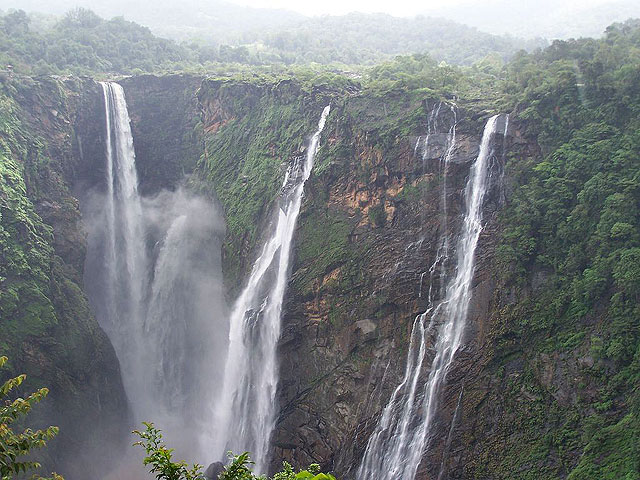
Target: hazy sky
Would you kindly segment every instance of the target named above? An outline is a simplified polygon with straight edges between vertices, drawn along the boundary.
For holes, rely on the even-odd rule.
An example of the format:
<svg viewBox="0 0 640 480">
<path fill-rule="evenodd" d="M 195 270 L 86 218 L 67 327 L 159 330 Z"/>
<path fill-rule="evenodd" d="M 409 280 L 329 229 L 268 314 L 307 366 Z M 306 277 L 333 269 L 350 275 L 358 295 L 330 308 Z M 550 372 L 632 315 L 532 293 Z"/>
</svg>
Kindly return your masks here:
<svg viewBox="0 0 640 480">
<path fill-rule="evenodd" d="M 227 0 L 233 3 L 255 7 L 274 8 L 285 8 L 309 15 L 328 14 L 340 15 L 354 11 L 369 12 L 382 12 L 400 16 L 410 16 L 420 13 L 438 10 L 445 8 L 470 4 L 474 5 L 500 3 L 500 0 L 395 0 L 322 0 L 318 1 L 282 0 Z M 565 7 L 585 7 L 607 3 L 611 0 L 558 0 Z M 513 8 L 517 8 L 518 3 L 527 3 L 534 0 L 512 0 Z"/>
</svg>

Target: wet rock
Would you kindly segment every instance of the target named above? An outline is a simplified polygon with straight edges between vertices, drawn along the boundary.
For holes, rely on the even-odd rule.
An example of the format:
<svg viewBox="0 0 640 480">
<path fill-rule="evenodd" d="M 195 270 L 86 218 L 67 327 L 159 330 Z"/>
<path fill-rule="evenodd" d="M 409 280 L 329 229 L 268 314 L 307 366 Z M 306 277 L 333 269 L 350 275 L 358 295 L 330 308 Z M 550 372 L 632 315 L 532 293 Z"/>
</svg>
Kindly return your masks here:
<svg viewBox="0 0 640 480">
<path fill-rule="evenodd" d="M 212 462 L 207 468 L 204 473 L 205 478 L 208 480 L 217 480 L 222 472 L 223 473 L 225 468 L 223 462 Z"/>
<path fill-rule="evenodd" d="M 376 324 L 372 321 L 368 319 L 364 319 L 355 322 L 355 332 L 362 342 L 368 342 L 376 339 L 377 334 L 377 328 Z"/>
</svg>

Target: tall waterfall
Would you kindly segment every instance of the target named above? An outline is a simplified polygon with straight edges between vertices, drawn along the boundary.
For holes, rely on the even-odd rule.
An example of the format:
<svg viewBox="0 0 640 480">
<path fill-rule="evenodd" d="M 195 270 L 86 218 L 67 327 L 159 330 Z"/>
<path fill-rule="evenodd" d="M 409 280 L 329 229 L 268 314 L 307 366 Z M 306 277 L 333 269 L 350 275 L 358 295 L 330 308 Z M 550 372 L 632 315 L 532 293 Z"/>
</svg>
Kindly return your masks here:
<svg viewBox="0 0 640 480">
<path fill-rule="evenodd" d="M 218 435 L 213 453 L 221 458 L 227 449 L 237 452 L 250 451 L 256 464 L 256 471 L 264 472 L 268 464 L 268 449 L 275 419 L 275 400 L 278 378 L 276 350 L 281 331 L 281 313 L 287 281 L 293 236 L 297 218 L 300 210 L 305 182 L 310 176 L 321 135 L 330 107 L 326 106 L 323 110 L 317 130 L 311 138 L 305 158 L 296 159 L 285 176 L 279 201 L 278 217 L 272 232 L 252 268 L 248 282 L 235 303 L 230 319 L 229 347 L 221 402 L 217 409 L 214 435 Z"/>
<path fill-rule="evenodd" d="M 103 308 L 99 320 L 113 344 L 121 366 L 124 385 L 129 397 L 138 392 L 138 379 L 142 376 L 139 354 L 139 348 L 141 340 L 140 329 L 144 314 L 144 300 L 146 295 L 148 259 L 146 253 L 142 210 L 138 187 L 133 140 L 124 92 L 121 86 L 115 83 L 101 82 L 105 108 L 106 177 L 107 191 L 105 200 L 106 222 L 104 226 L 104 279 Z"/>
<path fill-rule="evenodd" d="M 444 298 L 438 301 L 430 297 L 428 309 L 414 320 L 404 376 L 383 411 L 378 424 L 368 442 L 365 454 L 357 473 L 357 478 L 361 480 L 413 480 L 430 441 L 431 429 L 438 404 L 438 397 L 456 353 L 461 344 L 471 297 L 471 287 L 475 265 L 475 254 L 482 225 L 482 210 L 484 198 L 489 185 L 488 178 L 489 163 L 494 153 L 493 146 L 498 120 L 498 115 L 489 118 L 485 126 L 478 156 L 471 169 L 465 192 L 466 210 L 458 242 L 455 276 L 447 282 Z M 444 247 L 446 240 L 443 240 L 430 270 L 431 274 L 439 268 L 448 252 Z M 435 334 L 435 343 L 432 347 L 434 355 L 429 368 L 427 364 L 428 342 Z M 446 156 L 450 155 L 454 145 L 450 143 Z"/>
<path fill-rule="evenodd" d="M 226 356 L 227 315 L 222 284 L 220 249 L 224 228 L 222 216 L 210 202 L 182 189 L 160 192 L 153 197 L 143 198 L 139 195 L 133 140 L 124 92 L 119 84 L 102 82 L 105 112 L 105 188 L 87 192 L 82 214 L 88 231 L 88 249 L 85 270 L 85 285 L 99 321 L 114 346 L 120 365 L 124 385 L 135 422 L 153 421 L 163 429 L 171 444 L 182 450 L 181 455 L 198 455 L 192 436 L 202 427 L 202 418 L 217 384 L 222 383 L 222 375 L 211 365 L 221 365 Z"/>
</svg>

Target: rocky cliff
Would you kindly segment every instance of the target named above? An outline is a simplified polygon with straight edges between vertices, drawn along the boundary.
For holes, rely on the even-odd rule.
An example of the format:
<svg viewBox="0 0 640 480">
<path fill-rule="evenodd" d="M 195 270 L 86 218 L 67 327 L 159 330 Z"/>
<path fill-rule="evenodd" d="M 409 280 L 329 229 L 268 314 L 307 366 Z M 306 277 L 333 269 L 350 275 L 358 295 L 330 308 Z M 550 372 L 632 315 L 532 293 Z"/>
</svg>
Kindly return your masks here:
<svg viewBox="0 0 640 480">
<path fill-rule="evenodd" d="M 312 176 L 307 184 L 296 237 L 295 256 L 286 300 L 279 354 L 281 365 L 278 420 L 274 436 L 274 465 L 284 458 L 300 466 L 316 460 L 343 478 L 353 478 L 368 439 L 383 408 L 401 378 L 413 319 L 426 308 L 424 274 L 433 262 L 440 236 L 444 181 L 441 162 L 447 129 L 452 123 L 450 109 L 442 108 L 426 154 L 423 138 L 432 127 L 434 111 L 443 98 L 409 91 L 391 91 L 382 96 L 355 89 L 306 89 L 299 82 L 265 85 L 208 82 L 201 90 L 206 151 L 198 170 L 220 197 L 230 226 L 226 251 L 226 280 L 232 293 L 254 258 L 286 165 L 304 148 L 305 136 L 327 100 L 333 103 Z M 569 116 L 582 101 L 570 82 L 513 111 L 507 136 L 497 135 L 496 175 L 503 177 L 485 204 L 485 226 L 480 239 L 466 339 L 448 379 L 434 427 L 432 444 L 419 469 L 419 478 L 592 478 L 638 470 L 633 454 L 639 429 L 633 413 L 636 341 L 621 332 L 636 326 L 633 293 L 624 294 L 622 278 L 637 278 L 621 265 L 613 271 L 608 261 L 588 269 L 590 259 L 576 253 L 580 239 L 568 232 L 597 232 L 619 222 L 635 226 L 636 220 L 612 213 L 590 192 L 612 164 L 583 158 L 603 158 L 617 149 L 624 158 L 633 158 L 634 140 L 623 141 L 609 128 L 591 126 L 577 132 L 578 118 Z M 455 238 L 460 226 L 465 180 L 475 157 L 491 100 L 457 99 L 457 139 L 446 181 L 450 237 Z M 589 227 L 576 223 L 594 206 L 603 219 Z M 595 236 L 585 249 L 603 251 L 602 236 Z M 635 256 L 627 250 L 609 255 L 611 261 Z M 606 248 L 630 247 L 627 236 Z M 564 190 L 578 179 L 583 192 Z M 617 204 L 615 186 L 608 191 L 610 205 Z M 581 166 L 578 170 L 567 162 L 575 157 Z M 548 141 L 563 131 L 556 145 Z M 615 329 L 605 331 L 609 317 Z"/>
<path fill-rule="evenodd" d="M 439 286 L 429 284 L 429 268 L 433 264 L 442 235 L 457 239 L 464 202 L 463 194 L 470 166 L 477 156 L 486 113 L 473 104 L 461 102 L 454 108 L 457 116 L 456 141 L 448 165 L 443 165 L 448 133 L 454 122 L 453 102 L 443 107 L 439 98 L 394 98 L 395 110 L 364 96 L 348 99 L 335 110 L 319 160 L 319 174 L 310 185 L 297 241 L 297 252 L 284 322 L 285 332 L 282 345 L 281 412 L 275 442 L 278 453 L 297 462 L 322 461 L 348 479 L 353 476 L 378 417 L 403 375 L 412 323 L 427 307 L 428 290 Z M 491 257 L 496 212 L 500 206 L 501 194 L 498 188 L 491 192 L 485 215 L 489 223 L 482 237 L 467 345 L 447 390 L 434 439 L 445 439 L 468 366 L 466 361 L 475 338 L 486 326 L 492 280 L 486 269 Z M 439 445 L 420 476 L 424 478 L 437 477 L 441 454 Z M 442 231 L 443 202 L 448 204 L 447 232 Z M 427 125 L 437 111 L 436 127 Z M 446 280 L 434 277 L 432 282 L 440 284 Z M 427 141 L 427 128 L 434 128 Z M 501 161 L 501 148 L 496 161 Z"/>
<path fill-rule="evenodd" d="M 2 219 L 2 245 L 0 310 L 2 330 L 1 351 L 10 358 L 11 374 L 25 372 L 28 376 L 24 391 L 43 386 L 50 388 L 49 398 L 33 412 L 36 425 L 58 425 L 61 432 L 45 455 L 44 464 L 71 478 L 82 478 L 89 472 L 99 476 L 121 453 L 126 432 L 127 404 L 113 348 L 93 317 L 82 289 L 85 240 L 78 200 L 72 193 L 82 164 L 82 155 L 73 128 L 82 117 L 99 123 L 93 105 L 97 92 L 93 81 L 81 79 L 23 78 L 3 78 L 2 87 L 2 194 L 0 198 Z M 89 138 L 88 144 L 96 143 L 96 138 Z"/>
<path fill-rule="evenodd" d="M 285 459 L 301 467 L 315 461 L 345 479 L 352 478 L 383 407 L 402 376 L 413 319 L 427 307 L 425 291 L 440 287 L 443 278 L 426 281 L 442 234 L 455 238 L 459 232 L 466 179 L 477 153 L 485 120 L 498 110 L 491 99 L 446 98 L 431 91 L 393 90 L 381 95 L 345 80 L 339 83 L 256 77 L 241 79 L 203 79 L 188 76 L 144 77 L 122 79 L 129 105 L 142 191 L 147 195 L 188 181 L 190 187 L 214 196 L 224 209 L 227 225 L 223 262 L 228 299 L 232 302 L 261 246 L 287 166 L 303 153 L 324 105 L 332 105 L 300 215 L 279 348 L 280 367 L 279 414 L 273 440 L 273 465 Z M 508 126 L 500 124 L 492 173 L 496 178 L 484 208 L 485 225 L 479 243 L 471 309 L 466 336 L 443 393 L 430 448 L 419 470 L 419 479 L 597 478 L 601 471 L 632 471 L 637 426 L 633 379 L 637 378 L 636 340 L 621 340 L 625 330 L 635 334 L 634 326 L 619 319 L 635 319 L 633 274 L 617 268 L 603 284 L 576 247 L 552 257 L 546 249 L 559 224 L 588 214 L 574 203 L 592 197 L 613 211 L 622 198 L 598 199 L 593 187 L 604 184 L 598 171 L 581 180 L 584 191 L 565 194 L 563 207 L 541 206 L 541 198 L 562 192 L 592 166 L 567 169 L 563 160 L 583 145 L 565 147 L 560 154 L 543 142 L 546 133 L 567 120 L 551 100 L 542 127 L 524 106 L 513 111 Z M 87 189 L 103 182 L 102 106 L 98 86 L 88 79 L 19 79 L 3 80 L 3 233 L 13 251 L 4 254 L 2 321 L 9 334 L 0 346 L 32 377 L 32 384 L 52 387 L 47 423 L 60 423 L 63 433 L 53 451 L 56 456 L 103 436 L 117 438 L 124 423 L 108 421 L 127 410 L 113 350 L 93 319 L 81 289 L 85 241 L 78 201 Z M 630 227 L 636 220 L 613 218 L 596 227 L 609 240 L 628 249 L 610 261 L 632 264 Z M 622 150 L 611 169 L 627 172 L 638 142 L 631 136 L 605 148 Z M 616 131 L 592 129 L 575 135 L 597 153 Z M 569 247 L 592 230 L 568 225 L 554 242 Z M 567 286 L 560 280 L 560 257 L 579 273 L 579 281 Z M 456 143 L 446 170 L 442 161 L 449 131 L 456 121 Z M 72 478 L 86 466 L 75 457 L 65 467 Z M 625 199 L 635 201 L 632 179 L 626 178 Z M 446 200 L 449 220 L 443 232 L 442 211 Z M 77 425 L 81 418 L 92 428 L 80 434 Z M 73 416 L 58 415 L 74 404 Z M 13 259 L 24 257 L 28 270 Z M 591 309 L 577 304 L 586 297 Z"/>
<path fill-rule="evenodd" d="M 86 246 L 85 207 L 91 193 L 105 188 L 105 128 L 103 95 L 98 83 L 89 78 L 9 77 L 2 80 L 2 189 L 2 219 L 3 247 L 0 306 L 2 313 L 1 353 L 10 357 L 11 373 L 27 372 L 26 389 L 47 386 L 51 390 L 48 399 L 34 412 L 36 425 L 59 425 L 61 433 L 44 455 L 43 463 L 69 479 L 84 478 L 88 472 L 100 478 L 119 462 L 130 440 L 128 434 L 133 427 L 116 357 L 110 342 L 96 321 L 87 298 L 84 278 Z M 173 189 L 184 183 L 202 154 L 200 114 L 196 93 L 202 79 L 184 76 L 158 77 L 145 76 L 124 79 L 132 119 L 141 191 L 151 196 L 163 189 Z M 152 245 L 158 240 L 151 236 L 148 240 Z"/>
<path fill-rule="evenodd" d="M 438 98 L 415 98 L 405 95 L 382 99 L 354 92 L 305 92 L 294 84 L 282 95 L 280 84 L 264 91 L 247 85 L 234 87 L 247 100 L 277 110 L 294 103 L 299 109 L 291 120 L 307 126 L 315 119 L 311 113 L 330 101 L 332 105 L 313 174 L 305 189 L 305 199 L 296 237 L 295 257 L 286 304 L 281 344 L 280 413 L 274 438 L 274 464 L 286 459 L 298 465 L 315 461 L 347 478 L 352 477 L 379 414 L 402 375 L 411 326 L 416 315 L 425 310 L 428 281 L 420 283 L 433 261 L 440 237 L 444 181 L 442 160 L 449 130 L 454 122 L 453 102 L 446 103 Z M 215 190 L 239 189 L 247 194 L 221 198 L 233 226 L 243 202 L 256 197 L 259 206 L 247 224 L 237 227 L 242 236 L 229 238 L 231 262 L 241 262 L 240 270 L 249 267 L 253 243 L 245 241 L 254 225 L 263 225 L 286 165 L 304 146 L 305 130 L 298 130 L 286 144 L 250 144 L 249 148 L 262 148 L 271 165 L 268 190 L 255 192 L 255 183 L 234 170 L 236 177 L 220 176 L 219 151 L 209 151 L 202 166 Z M 496 213 L 503 201 L 503 190 L 495 189 L 487 206 L 488 225 L 483 234 L 468 343 L 444 400 L 441 429 L 450 423 L 460 392 L 460 382 L 470 373 L 474 352 L 478 352 L 478 337 L 490 328 L 488 311 L 494 283 L 490 272 L 491 256 L 495 243 Z M 470 165 L 476 157 L 487 112 L 472 102 L 462 102 L 455 107 L 457 139 L 447 174 L 446 196 L 451 220 L 447 234 L 454 238 L 460 226 L 463 192 Z M 229 125 L 242 120 L 243 110 L 224 105 L 224 90 L 210 83 L 203 101 L 207 145 L 215 144 L 238 130 Z M 438 105 L 444 105 L 436 120 L 441 126 L 430 138 L 428 148 L 421 146 Z M 440 465 L 442 451 L 438 448 L 422 476 L 435 475 L 432 469 Z M 246 169 L 256 169 L 249 156 L 239 156 Z M 262 132 L 243 128 L 250 142 Z M 232 288 L 235 277 L 226 277 Z M 278 131 L 288 128 L 278 122 Z M 497 158 L 503 160 L 502 145 Z"/>
</svg>

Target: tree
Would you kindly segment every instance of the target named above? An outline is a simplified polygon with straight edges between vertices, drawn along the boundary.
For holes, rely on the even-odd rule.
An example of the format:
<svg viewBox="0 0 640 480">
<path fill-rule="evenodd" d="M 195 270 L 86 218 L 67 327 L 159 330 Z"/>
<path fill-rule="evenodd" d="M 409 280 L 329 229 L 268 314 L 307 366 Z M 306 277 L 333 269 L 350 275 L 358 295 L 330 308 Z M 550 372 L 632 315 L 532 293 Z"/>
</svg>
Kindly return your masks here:
<svg viewBox="0 0 640 480">
<path fill-rule="evenodd" d="M 18 388 L 24 381 L 27 376 L 23 374 L 5 381 L 0 388 L 0 401 L 5 402 L 0 407 L 0 480 L 7 480 L 14 476 L 38 468 L 42 465 L 35 461 L 26 461 L 21 458 L 28 455 L 34 449 L 46 447 L 46 442 L 56 436 L 59 428 L 51 426 L 44 430 L 33 431 L 29 428 L 20 433 L 15 433 L 11 426 L 14 422 L 28 414 L 33 406 L 45 398 L 48 393 L 48 388 L 42 388 L 33 393 L 26 398 L 17 398 L 12 401 L 6 399 L 11 391 Z M 37 477 L 41 480 L 63 480 L 61 476 L 53 473 L 51 479 L 44 479 Z M 0 369 L 7 363 L 7 356 L 0 356 Z"/>
<path fill-rule="evenodd" d="M 139 436 L 141 440 L 133 444 L 143 447 L 147 454 L 143 461 L 144 466 L 151 466 L 150 473 L 155 474 L 157 480 L 206 480 L 201 471 L 203 466 L 195 463 L 190 469 L 185 461 L 174 462 L 172 458 L 173 450 L 166 447 L 162 439 L 161 431 L 155 427 L 153 423 L 142 422 L 146 427 L 145 431 L 134 430 L 133 433 Z"/>
<path fill-rule="evenodd" d="M 68 12 L 66 14 L 60 23 L 63 26 L 67 28 L 94 28 L 103 23 L 103 19 L 92 11 L 88 9 L 80 7 L 76 7 Z"/>
<path fill-rule="evenodd" d="M 151 465 L 150 473 L 155 474 L 156 480 L 207 480 L 202 471 L 202 465 L 194 464 L 190 469 L 185 461 L 174 462 L 172 458 L 173 450 L 166 447 L 162 439 L 161 431 L 155 427 L 153 423 L 143 422 L 146 428 L 143 432 L 136 429 L 133 433 L 139 436 L 141 440 L 133 444 L 142 446 L 147 454 L 143 461 L 145 466 Z M 250 470 L 251 461 L 247 452 L 236 456 L 230 453 L 231 462 L 219 476 L 219 480 L 269 480 L 266 476 L 257 476 Z M 332 475 L 321 473 L 319 465 L 315 464 L 310 465 L 307 469 L 296 472 L 290 464 L 284 461 L 282 470 L 274 475 L 270 480 L 336 480 Z"/>
<path fill-rule="evenodd" d="M 29 26 L 30 20 L 27 14 L 22 10 L 18 10 L 13 12 L 6 15 L 3 19 L 4 26 L 4 30 L 8 35 L 13 36 L 17 36 L 26 34 L 29 30 Z"/>
</svg>

